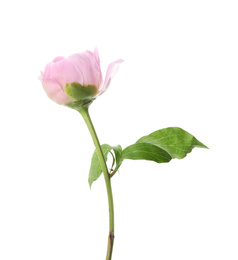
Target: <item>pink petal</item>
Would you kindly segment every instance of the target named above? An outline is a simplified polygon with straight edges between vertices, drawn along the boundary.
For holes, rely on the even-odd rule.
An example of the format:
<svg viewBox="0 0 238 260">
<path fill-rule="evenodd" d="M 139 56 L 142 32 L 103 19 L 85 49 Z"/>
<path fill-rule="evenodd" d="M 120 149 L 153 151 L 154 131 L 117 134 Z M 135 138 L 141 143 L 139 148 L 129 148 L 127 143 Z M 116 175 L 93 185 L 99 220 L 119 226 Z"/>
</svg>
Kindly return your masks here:
<svg viewBox="0 0 238 260">
<path fill-rule="evenodd" d="M 98 50 L 99 49 L 95 48 L 93 56 L 94 66 L 95 68 L 99 74 L 97 75 L 99 75 L 99 79 L 98 88 L 100 88 L 103 82 L 103 77 L 101 71 L 100 64 L 100 60 Z"/>
<path fill-rule="evenodd" d="M 51 67 L 50 76 L 46 78 L 48 78 L 52 79 L 59 83 L 63 90 L 65 86 L 68 83 L 77 82 L 83 85 L 83 77 L 81 71 L 67 58 L 64 59 L 61 59 L 61 60 L 52 64 Z"/>
<path fill-rule="evenodd" d="M 85 55 L 89 56 L 90 59 L 93 60 L 93 53 L 91 51 L 87 50 L 86 51 L 82 53 L 78 53 L 81 55 Z"/>
<path fill-rule="evenodd" d="M 55 63 L 65 58 L 63 56 L 59 56 L 57 57 L 52 61 Z"/>
<path fill-rule="evenodd" d="M 42 78 L 50 78 L 50 76 L 53 64 L 55 63 L 52 62 L 48 64 L 47 64 L 45 68 L 45 70 L 46 71 L 42 72 Z"/>
<path fill-rule="evenodd" d="M 99 87 L 101 83 L 101 72 L 96 63 L 96 68 L 93 61 L 93 57 L 91 52 L 87 51 L 86 52 L 72 55 L 68 58 L 82 74 L 83 76 L 83 84 L 84 86 L 89 85 L 93 85 Z"/>
<path fill-rule="evenodd" d="M 56 102 L 57 103 L 61 105 L 64 105 L 68 103 L 73 102 L 73 100 L 65 94 L 65 93 L 57 82 L 53 80 L 49 79 L 41 79 L 43 87 L 45 91 L 49 98 Z"/>
<path fill-rule="evenodd" d="M 93 54 L 95 60 L 99 67 L 100 69 L 100 60 L 98 50 L 96 47 Z"/>
<path fill-rule="evenodd" d="M 120 59 L 116 61 L 115 61 L 110 64 L 109 64 L 105 78 L 103 87 L 102 88 L 100 91 L 99 95 L 100 95 L 105 92 L 108 88 L 110 84 L 111 80 L 115 75 L 116 74 L 119 67 L 119 64 L 123 62 L 123 61 L 124 60 Z"/>
</svg>

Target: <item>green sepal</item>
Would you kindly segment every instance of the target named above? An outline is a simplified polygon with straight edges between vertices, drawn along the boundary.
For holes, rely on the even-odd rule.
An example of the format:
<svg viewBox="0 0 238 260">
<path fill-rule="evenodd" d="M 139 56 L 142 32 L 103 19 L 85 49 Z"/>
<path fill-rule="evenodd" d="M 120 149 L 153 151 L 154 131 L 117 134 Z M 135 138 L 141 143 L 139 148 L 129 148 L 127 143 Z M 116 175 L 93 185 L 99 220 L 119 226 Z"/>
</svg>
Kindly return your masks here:
<svg viewBox="0 0 238 260">
<path fill-rule="evenodd" d="M 76 110 L 80 112 L 80 111 L 82 108 L 83 107 L 89 107 L 89 105 L 96 99 L 90 99 L 88 100 L 84 99 L 86 100 L 72 102 L 65 105 L 68 107 Z"/>
<path fill-rule="evenodd" d="M 65 93 L 74 101 L 66 105 L 69 107 L 78 110 L 80 107 L 88 103 L 91 103 L 94 99 L 93 97 L 97 94 L 98 90 L 98 88 L 97 87 L 93 85 L 89 85 L 83 86 L 76 82 L 72 82 L 74 83 L 70 83 L 66 84 L 65 89 Z"/>
<path fill-rule="evenodd" d="M 65 89 L 65 93 L 71 98 L 76 101 L 79 101 L 87 99 L 91 99 L 97 94 L 98 90 L 98 88 L 97 87 L 93 85 L 89 85 L 83 86 L 76 82 L 72 82 L 74 83 L 70 83 L 66 84 Z"/>
</svg>

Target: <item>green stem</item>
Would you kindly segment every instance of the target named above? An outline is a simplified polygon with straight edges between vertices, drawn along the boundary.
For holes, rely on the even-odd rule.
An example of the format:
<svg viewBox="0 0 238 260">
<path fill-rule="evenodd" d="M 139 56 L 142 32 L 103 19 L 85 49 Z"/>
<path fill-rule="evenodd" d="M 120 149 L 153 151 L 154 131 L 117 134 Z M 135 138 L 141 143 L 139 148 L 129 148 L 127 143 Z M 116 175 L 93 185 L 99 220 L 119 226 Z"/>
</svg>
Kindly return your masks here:
<svg viewBox="0 0 238 260">
<path fill-rule="evenodd" d="M 109 212 L 109 231 L 108 244 L 107 251 L 106 260 L 111 260 L 113 247 L 114 237 L 114 214 L 113 199 L 111 185 L 110 177 L 103 153 L 100 144 L 95 130 L 88 111 L 88 106 L 83 106 L 85 107 L 81 107 L 78 111 L 82 116 L 88 128 L 94 143 L 98 156 L 104 177 L 107 191 L 108 198 Z"/>
</svg>

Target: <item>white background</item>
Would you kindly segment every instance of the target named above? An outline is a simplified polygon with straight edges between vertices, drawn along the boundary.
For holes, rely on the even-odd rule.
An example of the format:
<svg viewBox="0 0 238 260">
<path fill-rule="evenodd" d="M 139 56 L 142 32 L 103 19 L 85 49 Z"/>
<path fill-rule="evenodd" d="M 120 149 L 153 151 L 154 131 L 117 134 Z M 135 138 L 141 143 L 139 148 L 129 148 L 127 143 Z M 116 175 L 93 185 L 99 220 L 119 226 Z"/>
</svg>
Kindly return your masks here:
<svg viewBox="0 0 238 260">
<path fill-rule="evenodd" d="M 52 260 L 105 259 L 108 230 L 107 199 L 103 177 L 94 183 L 90 192 L 87 180 L 91 157 L 94 147 L 82 118 L 77 112 L 56 104 L 47 98 L 37 77 L 46 64 L 57 56 L 65 56 L 88 49 L 92 50 L 97 46 L 100 54 L 102 71 L 104 76 L 109 63 L 120 58 L 125 60 L 106 93 L 98 98 L 91 107 L 91 115 L 101 142 L 113 145 L 121 144 L 125 148 L 142 136 L 164 127 L 179 126 L 191 133 L 211 149 L 196 149 L 183 160 L 175 160 L 168 164 L 160 164 L 144 161 L 125 161 L 117 175 L 112 180 L 115 208 L 115 239 L 113 260 L 129 259 L 184 260 L 238 259 L 238 208 L 237 125 L 238 17 L 237 1 L 204 0 L 200 1 L 136 1 L 132 0 L 108 1 L 104 0 L 32 1 L 1 1 L 0 12 L 1 40 L 0 45 L 1 105 L 0 166 L 0 260 Z"/>
</svg>

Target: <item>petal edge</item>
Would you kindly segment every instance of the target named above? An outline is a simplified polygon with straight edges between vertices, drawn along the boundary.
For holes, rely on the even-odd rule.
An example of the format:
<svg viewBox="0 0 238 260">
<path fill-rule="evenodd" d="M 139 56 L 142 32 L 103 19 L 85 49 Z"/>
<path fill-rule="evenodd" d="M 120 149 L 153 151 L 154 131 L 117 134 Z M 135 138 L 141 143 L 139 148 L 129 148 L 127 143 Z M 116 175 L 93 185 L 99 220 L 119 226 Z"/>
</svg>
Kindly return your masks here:
<svg viewBox="0 0 238 260">
<path fill-rule="evenodd" d="M 99 95 L 103 94 L 108 88 L 110 84 L 111 80 L 116 74 L 118 70 L 120 62 L 121 63 L 125 61 L 121 59 L 120 59 L 118 60 L 117 60 L 109 64 L 106 74 L 103 86 L 100 90 L 98 94 Z"/>
</svg>

